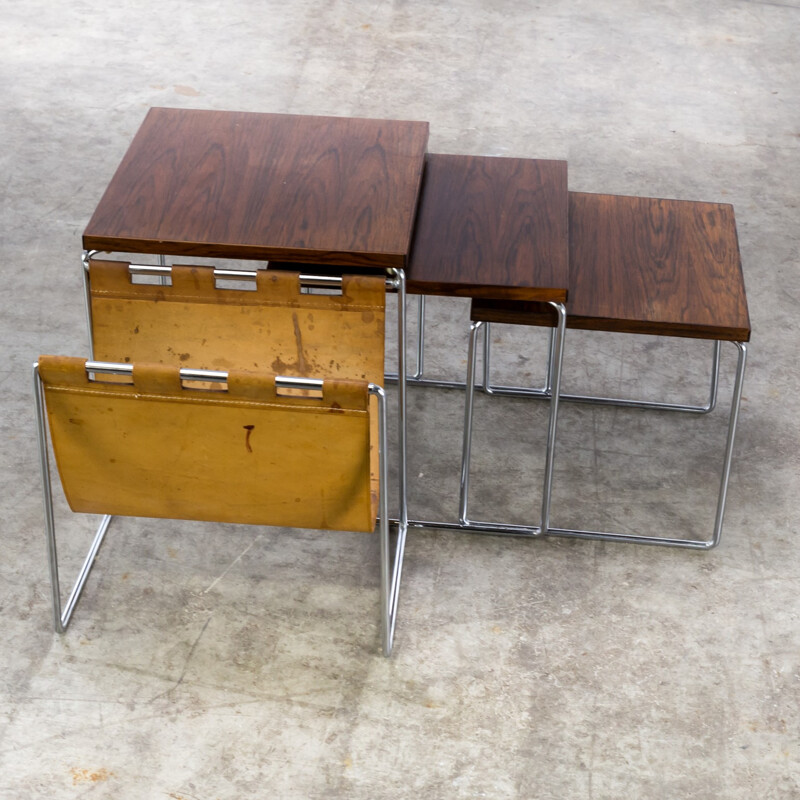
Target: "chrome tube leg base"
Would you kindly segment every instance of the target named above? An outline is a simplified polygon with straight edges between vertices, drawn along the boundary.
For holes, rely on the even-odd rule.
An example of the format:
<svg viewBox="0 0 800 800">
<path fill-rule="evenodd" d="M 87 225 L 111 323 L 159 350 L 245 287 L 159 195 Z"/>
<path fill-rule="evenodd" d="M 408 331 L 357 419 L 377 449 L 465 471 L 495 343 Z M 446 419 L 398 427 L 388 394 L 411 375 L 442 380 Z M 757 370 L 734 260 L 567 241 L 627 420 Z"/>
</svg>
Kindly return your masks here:
<svg viewBox="0 0 800 800">
<path fill-rule="evenodd" d="M 552 302 L 548 304 L 555 309 L 557 316 L 557 325 L 555 329 L 555 335 L 551 337 L 548 364 L 547 386 L 551 388 L 550 410 L 546 451 L 544 483 L 542 497 L 541 522 L 541 533 L 546 534 L 549 528 L 549 524 L 553 477 L 558 412 L 560 400 L 561 380 L 566 322 L 566 309 L 563 303 Z"/>
<path fill-rule="evenodd" d="M 729 416 L 729 421 L 713 530 L 710 539 L 685 539 L 667 536 L 650 536 L 554 527 L 550 525 L 550 510 L 559 399 L 564 399 L 560 392 L 561 370 L 565 316 L 559 310 L 560 320 L 552 341 L 548 382 L 552 389 L 554 405 L 551 409 L 542 504 L 542 521 L 539 527 L 469 520 L 468 511 L 469 473 L 470 468 L 477 339 L 482 322 L 473 322 L 471 327 L 467 369 L 465 412 L 459 504 L 459 518 L 458 523 L 412 519 L 408 523 L 410 527 L 420 529 L 436 529 L 488 535 L 498 535 L 528 538 L 542 536 L 569 537 L 614 542 L 652 545 L 699 550 L 710 550 L 718 546 L 720 542 L 732 463 L 733 451 L 740 409 L 748 346 L 745 342 L 733 342 L 738 350 L 738 360 Z M 717 397 L 720 342 L 715 341 L 709 403 L 702 413 L 707 413 L 714 408 Z"/>
<path fill-rule="evenodd" d="M 383 655 L 387 657 L 391 656 L 396 623 L 403 561 L 408 522 L 390 520 L 388 512 L 388 463 L 386 397 L 383 388 L 370 383 L 369 392 L 378 398 L 379 436 L 379 517 L 381 592 L 380 628 Z M 393 557 L 391 552 L 390 529 L 393 525 L 397 529 Z"/>
<path fill-rule="evenodd" d="M 380 522 L 382 578 L 381 595 L 381 630 L 382 650 L 384 657 L 390 657 L 392 653 L 397 617 L 402 569 L 406 541 L 407 527 L 402 526 L 396 521 L 391 520 L 387 517 L 386 528 L 383 527 L 383 517 Z M 393 555 L 390 540 L 390 528 L 395 528 L 395 541 Z M 384 570 L 389 578 L 384 580 Z"/>
<path fill-rule="evenodd" d="M 736 430 L 737 430 L 747 355 L 747 344 L 743 342 L 733 342 L 738 349 L 738 360 L 731 404 L 725 450 L 723 459 L 721 479 L 716 508 L 714 527 L 710 539 L 684 539 L 665 536 L 648 536 L 584 530 L 552 528 L 547 529 L 547 535 L 615 542 L 655 545 L 677 548 L 701 550 L 710 550 L 718 546 L 720 542 L 729 484 Z"/>
<path fill-rule="evenodd" d="M 399 513 L 400 525 L 402 529 L 407 528 L 408 518 L 407 479 L 407 366 L 406 350 L 407 330 L 406 320 L 407 300 L 406 279 L 405 272 L 401 269 L 394 270 L 397 281 L 398 309 L 398 329 L 397 333 L 398 343 L 398 401 L 399 475 Z"/>
<path fill-rule="evenodd" d="M 59 633 L 65 632 L 95 561 L 112 519 L 111 515 L 105 515 L 100 523 L 65 606 L 62 607 L 52 490 L 52 483 L 49 463 L 43 389 L 38 370 L 38 364 L 34 364 L 33 370 L 34 386 L 34 396 L 37 425 L 37 434 L 42 484 L 45 527 L 51 588 L 54 624 L 55 630 Z"/>
<path fill-rule="evenodd" d="M 42 483 L 46 538 L 51 585 L 54 625 L 56 631 L 61 634 L 66 630 L 94 563 L 113 517 L 106 514 L 102 519 L 65 606 L 62 608 L 52 490 L 52 481 L 49 460 L 44 391 L 37 364 L 33 365 L 34 396 Z M 379 429 L 379 476 L 380 486 L 379 509 L 381 593 L 381 628 L 382 650 L 387 657 L 391 654 L 397 615 L 398 602 L 407 529 L 407 521 L 397 523 L 397 533 L 393 558 L 391 552 L 389 531 L 391 522 L 388 513 L 388 474 L 386 398 L 383 388 L 370 383 L 368 391 L 378 399 Z M 87 370 L 94 365 L 89 362 Z"/>
<path fill-rule="evenodd" d="M 93 328 L 90 279 L 89 264 L 92 257 L 97 254 L 98 250 L 84 250 L 81 257 L 82 269 L 82 276 L 84 295 L 84 306 L 88 337 L 88 351 L 90 359 L 94 360 L 93 341 Z"/>
<path fill-rule="evenodd" d="M 551 345 L 548 366 L 547 386 L 552 387 L 541 504 L 541 518 L 539 526 L 519 526 L 503 523 L 471 521 L 468 514 L 469 474 L 470 468 L 478 333 L 483 323 L 479 321 L 471 323 L 467 364 L 464 425 L 459 502 L 459 527 L 468 532 L 539 536 L 547 532 L 549 524 L 558 415 L 566 322 L 566 309 L 563 303 L 549 302 L 557 314 L 557 323 Z"/>
<path fill-rule="evenodd" d="M 379 523 L 381 574 L 381 600 L 380 623 L 383 656 L 389 657 L 392 653 L 397 614 L 402 568 L 408 524 L 407 477 L 407 329 L 406 322 L 407 302 L 406 279 L 404 271 L 400 269 L 392 270 L 397 298 L 397 327 L 398 369 L 396 376 L 385 375 L 387 380 L 393 377 L 398 386 L 399 490 L 399 519 L 391 520 L 388 513 L 387 419 L 385 391 L 381 388 L 370 384 L 370 391 L 378 396 L 379 408 L 380 493 L 379 506 Z M 393 558 L 390 540 L 390 526 L 394 526 L 397 530 Z M 418 341 L 418 354 L 417 373 L 422 369 L 421 352 L 422 344 Z M 424 303 L 420 302 L 419 311 L 421 325 L 424 320 Z"/>
<path fill-rule="evenodd" d="M 649 410 L 671 411 L 694 414 L 707 414 L 714 410 L 717 400 L 721 341 L 713 341 L 708 400 L 700 404 L 687 404 L 672 402 L 642 400 L 582 394 L 561 393 L 561 401 Z M 505 396 L 549 399 L 552 393 L 552 387 L 548 380 L 542 388 L 505 385 L 491 385 L 489 370 L 491 355 L 491 342 L 487 330 L 484 342 L 484 362 L 483 389 L 485 393 Z M 548 374 L 554 351 L 554 329 L 551 328 L 548 355 Z"/>
<path fill-rule="evenodd" d="M 407 376 L 407 381 L 424 384 L 428 384 L 428 379 L 424 379 L 424 341 L 425 309 L 425 295 L 418 295 L 418 319 L 416 349 L 416 364 L 415 371 Z M 386 372 L 384 378 L 386 383 L 393 384 L 397 382 L 398 377 L 398 373 Z"/>
<path fill-rule="evenodd" d="M 469 337 L 466 381 L 465 404 L 459 498 L 459 525 L 469 525 L 468 514 L 469 476 L 470 469 L 473 419 L 474 395 L 474 377 L 476 368 L 477 338 L 480 330 L 484 323 L 479 321 L 471 323 Z"/>
</svg>

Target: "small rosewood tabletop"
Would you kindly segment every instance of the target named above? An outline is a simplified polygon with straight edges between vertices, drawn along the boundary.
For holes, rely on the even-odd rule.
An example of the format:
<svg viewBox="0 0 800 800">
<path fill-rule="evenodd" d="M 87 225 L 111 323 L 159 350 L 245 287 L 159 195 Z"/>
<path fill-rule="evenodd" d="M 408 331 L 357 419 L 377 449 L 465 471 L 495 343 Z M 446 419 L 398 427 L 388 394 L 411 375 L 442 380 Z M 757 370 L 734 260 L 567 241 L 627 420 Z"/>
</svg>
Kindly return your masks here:
<svg viewBox="0 0 800 800">
<path fill-rule="evenodd" d="M 570 197 L 572 280 L 576 302 L 574 313 L 590 325 L 592 320 L 606 319 L 616 330 L 744 341 L 750 339 L 750 325 L 733 207 L 728 204 L 577 193 Z"/>
<path fill-rule="evenodd" d="M 493 299 L 564 302 L 567 297 L 569 263 L 567 165 L 565 161 L 431 154 L 427 157 L 422 192 L 407 275 L 408 291 L 416 293 Z"/>
<path fill-rule="evenodd" d="M 149 111 L 83 234 L 85 249 L 243 259 L 275 259 L 381 268 L 406 266 L 429 132 L 428 123 L 422 122 L 155 108 Z"/>
<path fill-rule="evenodd" d="M 738 341 L 749 341 L 751 331 L 733 207 L 727 204 L 571 192 L 570 197 L 570 275 L 567 328 Z M 473 302 L 472 319 L 536 325 L 553 324 L 552 316 L 539 305 Z"/>
</svg>

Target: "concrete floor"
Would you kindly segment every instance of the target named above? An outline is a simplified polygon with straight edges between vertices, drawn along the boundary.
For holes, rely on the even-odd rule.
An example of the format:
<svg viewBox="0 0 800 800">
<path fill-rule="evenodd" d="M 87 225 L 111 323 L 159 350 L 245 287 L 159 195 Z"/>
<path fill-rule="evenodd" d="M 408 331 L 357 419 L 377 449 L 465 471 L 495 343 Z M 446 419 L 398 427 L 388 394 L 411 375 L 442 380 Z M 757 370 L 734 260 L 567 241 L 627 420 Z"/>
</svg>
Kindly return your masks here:
<svg viewBox="0 0 800 800">
<path fill-rule="evenodd" d="M 209 0 L 121 3 L 3 2 L 0 32 L 0 249 L 5 279 L 0 320 L 4 348 L 0 467 L 3 528 L 0 699 L 0 798 L 423 798 L 800 798 L 800 589 L 797 330 L 800 157 L 800 7 L 798 3 L 580 0 L 573 2 L 215 2 Z M 723 543 L 710 554 L 563 540 L 528 541 L 413 531 L 409 540 L 395 655 L 386 661 L 378 652 L 376 542 L 373 537 L 141 520 L 120 520 L 111 533 L 68 634 L 58 637 L 51 627 L 29 370 L 38 353 L 86 353 L 79 262 L 81 233 L 147 108 L 154 105 L 430 120 L 430 151 L 568 159 L 570 189 L 730 202 L 735 205 L 754 332 Z M 705 536 L 710 528 L 735 352 L 725 348 L 720 411 L 705 419 L 564 406 L 553 524 Z M 545 419 L 541 403 L 479 398 L 475 514 L 534 521 Z M 708 345 L 573 334 L 568 342 L 566 388 L 702 397 Z M 460 393 L 412 390 L 412 515 L 454 515 L 462 402 Z M 464 369 L 466 306 L 456 301 L 432 303 L 430 369 L 456 375 Z M 497 329 L 499 373 L 541 376 L 542 334 Z M 87 520 L 64 518 L 62 554 L 68 575 L 91 534 Z"/>
</svg>

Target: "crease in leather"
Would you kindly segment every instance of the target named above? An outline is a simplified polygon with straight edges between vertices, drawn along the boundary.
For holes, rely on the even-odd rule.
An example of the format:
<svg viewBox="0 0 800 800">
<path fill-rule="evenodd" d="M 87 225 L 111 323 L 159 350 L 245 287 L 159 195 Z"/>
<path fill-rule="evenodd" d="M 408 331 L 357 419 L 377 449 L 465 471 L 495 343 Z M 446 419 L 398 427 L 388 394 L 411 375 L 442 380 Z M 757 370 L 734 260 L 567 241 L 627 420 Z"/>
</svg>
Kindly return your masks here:
<svg viewBox="0 0 800 800">
<path fill-rule="evenodd" d="M 86 359 L 42 356 L 39 362 L 55 459 L 67 500 L 73 511 L 339 530 L 374 531 L 377 509 L 376 465 L 377 447 L 372 440 L 367 383 L 354 381 L 325 381 L 322 398 L 286 397 L 275 391 L 274 377 L 232 370 L 225 390 L 210 391 L 181 383 L 179 368 L 155 364 L 135 364 L 132 385 L 89 379 L 85 369 Z"/>
</svg>

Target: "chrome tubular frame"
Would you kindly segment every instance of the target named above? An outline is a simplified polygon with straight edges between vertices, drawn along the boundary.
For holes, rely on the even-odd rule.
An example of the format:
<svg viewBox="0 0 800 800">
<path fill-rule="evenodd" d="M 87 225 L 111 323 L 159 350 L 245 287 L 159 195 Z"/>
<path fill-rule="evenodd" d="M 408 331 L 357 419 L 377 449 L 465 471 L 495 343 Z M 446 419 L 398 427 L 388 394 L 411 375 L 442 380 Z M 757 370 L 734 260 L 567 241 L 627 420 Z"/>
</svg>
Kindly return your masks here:
<svg viewBox="0 0 800 800">
<path fill-rule="evenodd" d="M 730 476 L 734 444 L 739 415 L 748 346 L 743 342 L 733 342 L 738 349 L 738 359 L 729 417 L 729 421 L 722 467 L 721 479 L 717 502 L 713 532 L 709 539 L 683 539 L 664 536 L 651 536 L 569 529 L 550 528 L 547 535 L 628 543 L 658 545 L 670 547 L 703 550 L 709 550 L 717 547 L 720 541 Z"/>
<path fill-rule="evenodd" d="M 715 409 L 718 389 L 720 354 L 720 341 L 713 341 L 713 347 L 708 400 L 701 404 L 689 404 L 607 397 L 584 394 L 561 393 L 561 401 L 644 409 L 672 411 L 695 414 L 707 414 Z M 491 323 L 484 323 L 482 381 L 475 385 L 486 393 L 507 396 L 549 399 L 552 394 L 549 364 L 554 356 L 555 338 L 555 327 L 550 328 L 545 384 L 540 387 L 530 387 L 499 385 L 492 385 L 490 377 L 491 347 Z M 415 372 L 407 377 L 408 384 L 445 388 L 465 389 L 465 382 L 456 380 L 433 379 L 424 377 L 424 359 L 425 317 L 424 296 L 420 295 L 416 348 L 417 354 L 417 367 Z M 387 372 L 386 382 L 395 382 L 398 375 Z"/>
<path fill-rule="evenodd" d="M 82 275 L 84 294 L 84 302 L 87 327 L 89 357 L 94 359 L 93 338 L 93 327 L 91 301 L 90 280 L 89 264 L 92 257 L 100 251 L 94 250 L 84 250 L 81 257 L 82 267 Z"/>
<path fill-rule="evenodd" d="M 391 655 L 396 624 L 403 560 L 406 540 L 407 526 L 397 526 L 397 535 L 393 560 L 391 554 L 389 530 L 391 522 L 388 507 L 388 460 L 386 398 L 383 388 L 369 383 L 369 392 L 377 397 L 379 421 L 379 478 L 380 486 L 379 509 L 379 523 L 381 570 L 381 633 L 383 653 L 387 658 Z"/>
<path fill-rule="evenodd" d="M 545 488 L 542 513 L 542 524 L 540 528 L 509 524 L 473 522 L 467 519 L 467 495 L 469 484 L 470 441 L 472 426 L 472 396 L 474 392 L 474 382 L 470 384 L 471 370 L 474 374 L 477 331 L 482 323 L 472 323 L 467 379 L 467 409 L 465 413 L 464 447 L 462 453 L 462 471 L 459 525 L 410 521 L 411 527 L 436 527 L 446 529 L 459 529 L 469 532 L 516 536 L 538 536 L 542 535 L 638 544 L 645 544 L 699 550 L 709 550 L 715 548 L 720 542 L 731 469 L 734 443 L 740 408 L 747 353 L 747 343 L 734 342 L 739 352 L 733 392 L 713 531 L 710 539 L 684 539 L 666 536 L 650 536 L 553 527 L 549 525 L 550 498 L 552 483 L 552 452 L 548 450 L 546 465 Z M 550 369 L 554 399 L 559 395 L 560 369 L 555 372 Z M 555 424 L 551 410 L 551 428 L 548 439 L 548 448 L 555 442 Z M 557 344 L 552 358 L 557 361 L 562 357 L 561 347 Z"/>
<path fill-rule="evenodd" d="M 415 528 L 432 528 L 482 534 L 538 537 L 549 531 L 549 523 L 562 365 L 566 324 L 566 309 L 563 303 L 550 302 L 559 317 L 555 331 L 553 357 L 550 361 L 548 379 L 553 388 L 549 419 L 545 460 L 545 471 L 541 503 L 541 520 L 538 526 L 513 525 L 495 522 L 475 521 L 468 519 L 468 501 L 474 395 L 478 335 L 484 323 L 476 322 L 471 323 L 468 355 L 463 439 L 458 522 L 410 520 L 409 526 Z"/>
<path fill-rule="evenodd" d="M 398 389 L 399 459 L 399 525 L 404 537 L 408 524 L 407 475 L 407 365 L 406 344 L 407 330 L 406 319 L 407 301 L 406 278 L 404 270 L 400 269 L 394 269 L 398 302 L 397 324 L 398 376 L 397 384 Z"/>
<path fill-rule="evenodd" d="M 425 295 L 418 295 L 418 318 L 416 342 L 415 346 L 416 354 L 416 367 L 414 373 L 407 375 L 406 379 L 407 385 L 419 385 L 440 388 L 449 388 L 464 389 L 465 385 L 464 381 L 429 378 L 424 377 L 424 335 L 426 311 L 425 303 L 426 299 Z M 386 373 L 385 378 L 387 383 L 396 383 L 398 377 L 397 373 Z"/>
<path fill-rule="evenodd" d="M 62 610 L 52 492 L 52 484 L 48 453 L 44 392 L 38 369 L 38 364 L 33 364 L 34 396 L 37 426 L 37 435 L 42 481 L 44 513 L 55 630 L 62 634 L 66 629 L 101 546 L 112 518 L 110 515 L 103 516 L 81 568 L 77 579 Z"/>
<path fill-rule="evenodd" d="M 505 532 L 510 530 L 519 535 L 541 536 L 549 531 L 549 525 L 555 449 L 566 321 L 566 309 L 563 303 L 549 302 L 559 317 L 553 341 L 552 357 L 548 365 L 548 382 L 553 388 L 550 398 L 551 402 L 545 458 L 545 471 L 541 505 L 541 518 L 539 526 L 511 526 L 501 523 L 471 521 L 468 516 L 469 474 L 470 470 L 476 362 L 478 333 L 484 322 L 471 323 L 467 369 L 465 411 L 459 503 L 459 525 L 480 532 Z"/>
<path fill-rule="evenodd" d="M 36 362 L 33 366 L 33 377 L 38 446 L 42 481 L 44 515 L 55 631 L 61 634 L 66 631 L 111 522 L 112 515 L 103 516 L 66 603 L 62 606 L 56 538 L 56 532 L 48 442 L 44 390 Z M 390 545 L 390 519 L 388 509 L 388 466 L 386 398 L 383 388 L 370 382 L 367 390 L 378 399 L 379 493 L 380 572 L 381 576 L 380 625 L 383 654 L 388 657 L 392 651 L 406 538 L 406 526 L 399 526 L 393 556 Z M 121 363 L 86 361 L 86 372 L 92 374 L 133 375 L 133 365 Z M 227 372 L 193 369 L 180 369 L 181 380 L 212 382 L 226 382 L 228 376 Z M 323 388 L 324 380 L 279 376 L 275 378 L 277 387 L 313 390 Z"/>
<path fill-rule="evenodd" d="M 629 399 L 577 394 L 561 393 L 561 400 L 581 403 L 653 410 L 672 411 L 696 414 L 707 414 L 715 409 L 718 391 L 721 341 L 715 339 L 713 343 L 709 393 L 707 401 L 702 404 L 686 404 L 667 402 Z M 490 339 L 490 323 L 486 323 L 484 335 L 483 368 L 482 388 L 485 393 L 507 396 L 519 397 L 550 398 L 552 391 L 549 381 L 542 388 L 492 385 L 490 379 L 491 344 Z M 553 357 L 553 330 L 551 327 L 548 361 Z"/>
</svg>

